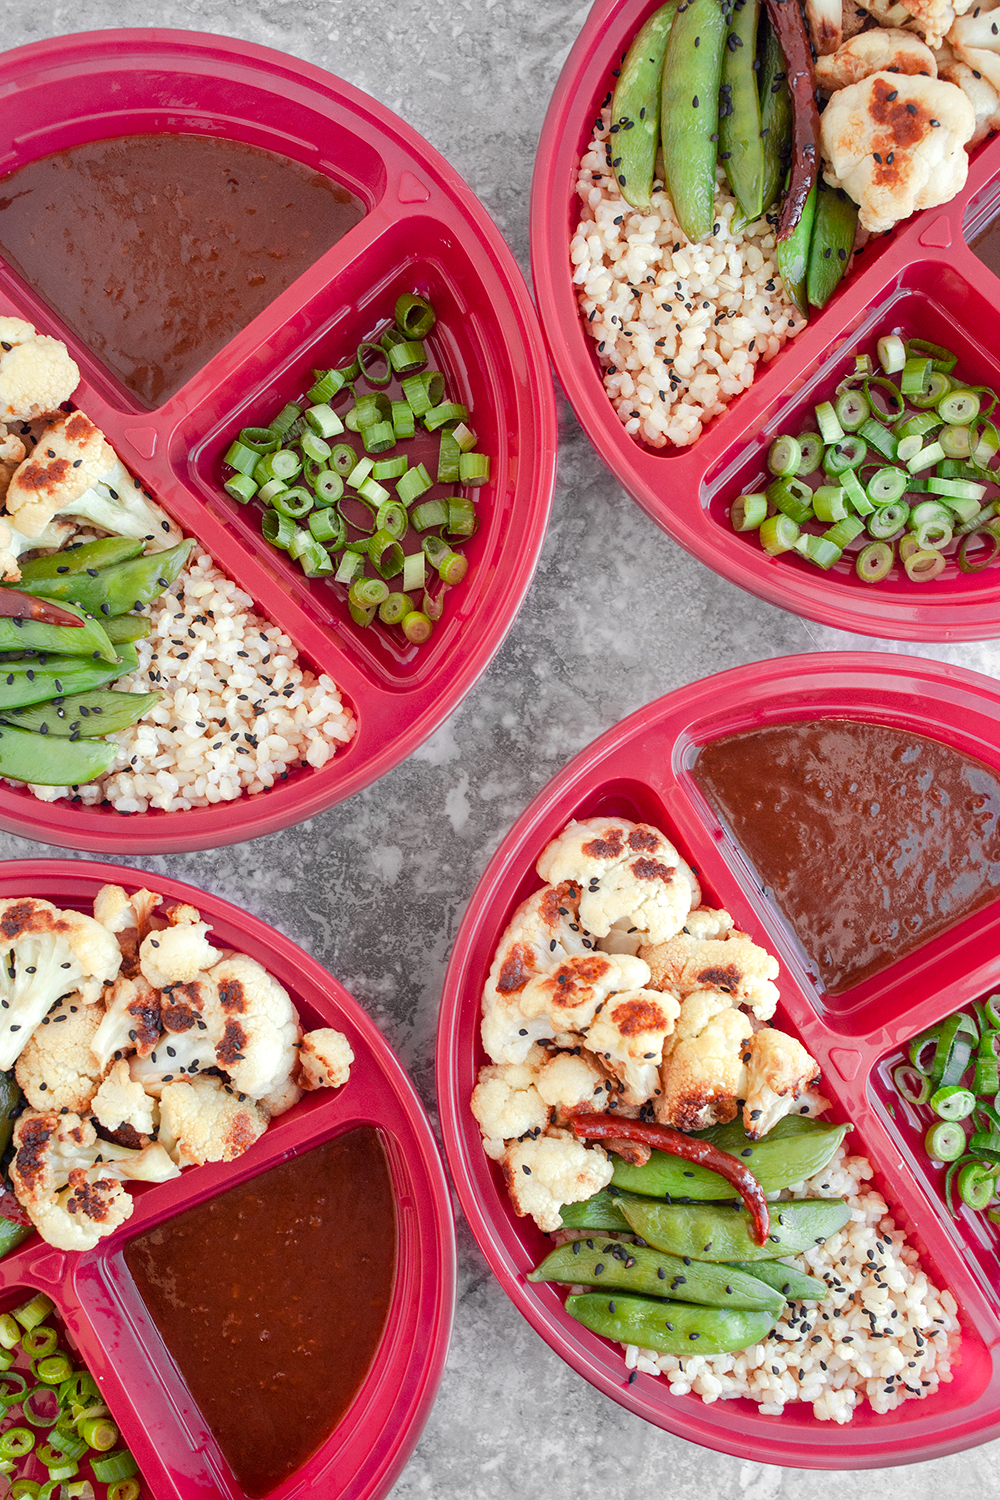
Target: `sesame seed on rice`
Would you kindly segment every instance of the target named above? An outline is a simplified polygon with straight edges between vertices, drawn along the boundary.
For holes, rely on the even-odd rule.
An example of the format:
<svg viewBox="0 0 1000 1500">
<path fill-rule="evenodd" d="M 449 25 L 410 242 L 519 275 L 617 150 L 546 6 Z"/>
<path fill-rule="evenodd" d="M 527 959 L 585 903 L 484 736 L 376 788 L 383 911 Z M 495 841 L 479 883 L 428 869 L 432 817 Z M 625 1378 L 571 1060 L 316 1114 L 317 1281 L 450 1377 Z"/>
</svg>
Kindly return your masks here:
<svg viewBox="0 0 1000 1500">
<path fill-rule="evenodd" d="M 622 197 L 606 162 L 611 110 L 605 106 L 581 161 L 576 189 L 584 207 L 569 246 L 573 278 L 586 329 L 597 345 L 607 393 L 627 432 L 652 448 L 694 443 L 706 423 L 752 384 L 758 363 L 768 363 L 806 325 L 781 286 L 776 259 L 774 228 L 765 217 L 739 231 L 739 209 L 719 169 L 713 234 L 699 244 L 689 243 L 678 225 L 669 195 L 660 188 L 653 192 L 650 210 L 633 209 Z"/>
<path fill-rule="evenodd" d="M 151 605 L 152 634 L 136 642 L 140 668 L 113 684 L 118 691 L 161 691 L 161 701 L 135 725 L 109 737 L 121 747 L 110 769 L 95 782 L 74 788 L 31 785 L 29 789 L 43 802 L 70 796 L 89 806 L 108 801 L 118 812 L 177 811 L 224 802 L 268 789 L 300 763 L 318 769 L 351 740 L 357 728 L 353 711 L 342 702 L 332 678 L 299 667 L 297 651 L 287 634 L 253 612 L 252 598 L 227 577 L 205 551 L 197 551 L 176 582 Z"/>
</svg>

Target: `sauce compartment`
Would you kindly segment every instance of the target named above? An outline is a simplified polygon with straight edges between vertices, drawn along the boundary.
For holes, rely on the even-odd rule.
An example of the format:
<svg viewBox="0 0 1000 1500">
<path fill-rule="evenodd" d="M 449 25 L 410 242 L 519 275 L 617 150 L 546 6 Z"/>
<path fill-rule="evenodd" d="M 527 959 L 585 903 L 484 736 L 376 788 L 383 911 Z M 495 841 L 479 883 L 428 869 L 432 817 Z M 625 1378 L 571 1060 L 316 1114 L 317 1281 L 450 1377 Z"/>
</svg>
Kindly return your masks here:
<svg viewBox="0 0 1000 1500">
<path fill-rule="evenodd" d="M 964 1223 L 953 1229 L 919 1173 L 884 1106 L 881 1057 L 952 1008 L 983 993 L 995 979 L 1000 901 L 840 997 L 827 997 L 812 979 L 792 931 L 765 896 L 694 783 L 690 767 L 701 744 L 763 724 L 827 717 L 869 718 L 937 738 L 1000 769 L 995 747 L 1000 700 L 988 678 L 910 658 L 838 653 L 755 664 L 685 687 L 637 712 L 587 747 L 539 794 L 510 831 L 486 869 L 462 922 L 445 979 L 436 1066 L 446 1152 L 466 1215 L 483 1253 L 517 1308 L 555 1351 L 602 1392 L 653 1424 L 719 1451 L 741 1456 L 757 1444 L 777 1463 L 808 1468 L 860 1468 L 915 1461 L 962 1449 L 997 1435 L 996 1393 L 1000 1386 L 1000 1320 L 983 1271 L 970 1271 Z M 820 1091 L 833 1101 L 828 1117 L 854 1125 L 847 1147 L 873 1164 L 873 1182 L 934 1285 L 956 1297 L 962 1329 L 961 1353 L 951 1382 L 882 1416 L 862 1405 L 847 1428 L 816 1420 L 809 1405 L 789 1404 L 781 1416 L 765 1416 L 745 1398 L 704 1405 L 695 1396 L 673 1397 L 664 1377 L 639 1376 L 632 1385 L 618 1347 L 586 1331 L 563 1311 L 560 1291 L 524 1280 L 549 1244 L 531 1220 L 516 1218 L 498 1172 L 485 1154 L 468 1099 L 484 1056 L 479 1033 L 481 991 L 499 939 L 515 906 L 541 884 L 533 867 L 542 850 L 571 818 L 613 813 L 654 824 L 697 869 L 707 903 L 726 907 L 739 927 L 780 960 L 778 1025 L 799 1038 L 822 1068 Z"/>
<path fill-rule="evenodd" d="M 35 1235 L 0 1263 L 0 1310 L 26 1299 L 36 1287 L 51 1297 L 77 1351 L 98 1382 L 145 1479 L 144 1493 L 159 1500 L 185 1500 L 209 1490 L 239 1500 L 246 1492 L 236 1481 L 162 1338 L 125 1262 L 130 1245 L 149 1230 L 239 1184 L 265 1184 L 267 1173 L 357 1129 L 374 1131 L 384 1153 L 395 1207 L 396 1260 L 386 1323 L 369 1370 L 340 1421 L 312 1457 L 268 1493 L 285 1499 L 319 1486 L 332 1497 L 382 1500 L 413 1449 L 434 1398 L 447 1350 L 454 1300 L 454 1229 L 447 1188 L 433 1137 L 415 1091 L 374 1024 L 330 975 L 280 933 L 201 890 L 113 865 L 37 859 L 5 867 L 3 894 L 34 894 L 88 912 L 98 888 L 109 880 L 132 890 L 144 881 L 169 899 L 196 904 L 217 942 L 257 959 L 289 990 L 305 1026 L 330 1025 L 345 1032 L 356 1057 L 348 1081 L 341 1089 L 316 1091 L 274 1122 L 252 1148 L 234 1161 L 190 1168 L 168 1183 L 142 1185 L 133 1192 L 134 1214 L 116 1233 L 82 1254 L 55 1250 Z M 228 1345 L 220 1328 L 216 1341 L 221 1372 Z"/>
<path fill-rule="evenodd" d="M 900 317 L 907 293 L 913 297 L 912 313 L 944 332 L 940 341 L 960 354 L 969 346 L 995 385 L 996 278 L 962 242 L 962 220 L 978 231 L 1000 203 L 1000 138 L 984 140 L 971 155 L 967 185 L 951 203 L 925 210 L 869 243 L 825 308 L 765 366 L 758 365 L 754 382 L 687 447 L 654 451 L 628 436 L 606 395 L 593 343 L 584 331 L 571 274 L 568 242 L 578 217 L 575 181 L 578 161 L 622 53 L 656 4 L 651 0 L 596 0 L 557 84 L 545 123 L 532 186 L 531 229 L 533 280 L 554 365 L 579 421 L 613 474 L 657 525 L 707 566 L 760 598 L 828 626 L 896 640 L 968 640 L 994 638 L 1000 631 L 1000 575 L 995 568 L 968 580 L 953 567 L 932 584 L 869 584 L 786 557 L 771 560 L 755 540 L 731 531 L 725 514 L 733 498 L 763 471 L 762 438 L 807 405 L 811 392 L 836 385 L 835 370 L 860 341 L 880 333 L 879 320 Z M 918 321 L 907 332 L 936 340 L 936 335 Z"/>
<path fill-rule="evenodd" d="M 83 374 L 73 402 L 101 428 L 127 467 L 297 648 L 303 665 L 332 677 L 359 724 L 355 737 L 319 770 L 301 767 L 263 793 L 178 814 L 136 813 L 127 824 L 110 808 L 41 803 L 27 791 L 0 785 L 0 826 L 48 842 L 112 854 L 214 847 L 274 831 L 313 816 L 361 789 L 410 754 L 458 704 L 497 650 L 529 585 L 547 522 L 557 454 L 554 396 L 533 308 L 509 248 L 477 200 L 441 157 L 400 120 L 346 83 L 280 52 L 199 33 L 152 29 L 88 33 L 38 43 L 4 54 L 0 99 L 17 96 L 18 137 L 0 140 L 0 171 L 76 144 L 136 132 L 183 132 L 226 136 L 281 153 L 333 178 L 359 197 L 367 214 L 157 409 L 145 409 L 0 261 L 0 309 L 66 341 Z M 327 347 L 343 335 L 362 336 L 392 310 L 397 293 L 420 287 L 435 299 L 441 319 L 430 346 L 449 380 L 449 395 L 469 405 L 481 452 L 491 455 L 491 480 L 474 493 L 483 524 L 469 543 L 470 572 L 448 595 L 445 615 L 425 648 L 410 647 L 397 627 L 356 627 L 347 612 L 344 588 L 326 579 L 311 582 L 260 535 L 257 507 L 244 510 L 223 493 L 221 457 L 238 430 L 255 416 L 269 417 L 308 381 L 312 361 L 333 365 L 342 350 Z"/>
</svg>

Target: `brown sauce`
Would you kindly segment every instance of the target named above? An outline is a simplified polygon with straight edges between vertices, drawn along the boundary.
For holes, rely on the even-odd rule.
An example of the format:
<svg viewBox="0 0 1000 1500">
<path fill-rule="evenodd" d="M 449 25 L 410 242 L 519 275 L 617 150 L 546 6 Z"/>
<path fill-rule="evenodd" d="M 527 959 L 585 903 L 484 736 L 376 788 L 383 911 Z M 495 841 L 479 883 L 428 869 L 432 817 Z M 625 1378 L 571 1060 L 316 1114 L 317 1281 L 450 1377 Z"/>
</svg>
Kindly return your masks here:
<svg viewBox="0 0 1000 1500">
<path fill-rule="evenodd" d="M 888 726 L 840 719 L 765 727 L 712 742 L 699 751 L 693 770 L 695 780 L 750 859 L 766 892 L 789 920 L 828 993 L 837 994 L 884 969 L 994 899 L 1000 891 L 1000 781 L 986 765 L 936 741 Z"/>
<path fill-rule="evenodd" d="M 151 408 L 168 398 L 365 214 L 362 202 L 321 173 L 278 154 L 241 142 L 190 133 L 133 136 L 83 144 L 26 164 L 0 180 L 0 252 L 122 382 Z"/>
<path fill-rule="evenodd" d="M 1000 216 L 984 229 L 975 239 L 970 242 L 970 247 L 974 253 L 995 275 L 1000 276 Z"/>
<path fill-rule="evenodd" d="M 362 1126 L 180 1214 L 127 1243 L 125 1262 L 167 1347 L 239 1483 L 252 1498 L 265 1495 L 295 1471 L 327 1439 L 363 1383 L 382 1337 L 392 1292 L 396 1253 L 395 1206 L 385 1153 L 375 1129 Z"/>
</svg>

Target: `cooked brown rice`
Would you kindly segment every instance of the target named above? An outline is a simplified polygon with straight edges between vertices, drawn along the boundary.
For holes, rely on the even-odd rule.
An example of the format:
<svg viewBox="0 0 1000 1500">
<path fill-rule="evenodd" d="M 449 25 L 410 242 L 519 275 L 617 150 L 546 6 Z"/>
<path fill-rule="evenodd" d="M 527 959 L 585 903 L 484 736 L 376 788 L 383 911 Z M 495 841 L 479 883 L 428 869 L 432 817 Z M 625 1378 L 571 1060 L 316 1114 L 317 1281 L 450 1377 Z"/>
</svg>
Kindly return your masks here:
<svg viewBox="0 0 1000 1500">
<path fill-rule="evenodd" d="M 770 361 L 806 324 L 786 295 L 777 270 L 774 227 L 764 218 L 738 231 L 739 211 L 720 168 L 714 232 L 705 242 L 691 245 L 678 225 L 669 196 L 662 190 L 654 191 L 650 211 L 635 210 L 620 196 L 614 174 L 610 127 L 611 107 L 604 107 L 580 166 L 576 190 L 584 205 L 570 247 L 574 283 L 588 331 L 598 346 L 607 392 L 627 432 L 651 447 L 684 446 L 697 440 L 705 423 L 751 385 L 758 363 Z"/>
</svg>

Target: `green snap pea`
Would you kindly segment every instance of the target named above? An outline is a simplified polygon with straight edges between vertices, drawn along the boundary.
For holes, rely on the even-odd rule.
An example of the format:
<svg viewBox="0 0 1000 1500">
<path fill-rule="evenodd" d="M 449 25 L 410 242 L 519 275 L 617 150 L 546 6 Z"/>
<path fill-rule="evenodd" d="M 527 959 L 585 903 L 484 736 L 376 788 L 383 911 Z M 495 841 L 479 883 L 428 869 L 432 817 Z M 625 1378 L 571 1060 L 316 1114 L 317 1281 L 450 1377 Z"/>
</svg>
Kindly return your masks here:
<svg viewBox="0 0 1000 1500">
<path fill-rule="evenodd" d="M 828 1296 L 829 1288 L 823 1280 L 812 1277 L 780 1260 L 761 1260 L 757 1261 L 733 1263 L 733 1269 L 749 1273 L 777 1291 L 789 1301 L 822 1300 Z"/>
<path fill-rule="evenodd" d="M 526 1278 L 533 1282 L 551 1281 L 615 1288 L 641 1295 L 668 1297 L 680 1302 L 745 1310 L 762 1310 L 778 1317 L 785 1305 L 785 1297 L 752 1274 L 704 1262 L 687 1263 L 681 1258 L 636 1245 L 600 1239 L 571 1241 L 558 1247 Z"/>
<path fill-rule="evenodd" d="M 668 40 L 664 65 L 660 123 L 663 161 L 670 196 L 684 234 L 693 244 L 709 237 L 713 226 L 720 87 L 723 53 L 728 26 L 719 0 L 689 0 L 686 6 L 677 10 Z"/>
<path fill-rule="evenodd" d="M 739 1121 L 708 1134 L 706 1138 L 744 1162 L 766 1192 L 788 1187 L 824 1169 L 845 1137 L 848 1125 L 832 1125 L 802 1116 L 785 1116 L 759 1143 L 748 1140 Z M 646 1165 L 635 1167 L 616 1157 L 612 1182 L 618 1188 L 650 1196 L 693 1199 L 701 1201 L 733 1200 L 733 1185 L 713 1170 L 654 1149 Z"/>
<path fill-rule="evenodd" d="M 810 248 L 807 277 L 807 294 L 809 303 L 818 308 L 824 307 L 848 269 L 858 226 L 858 207 L 842 189 L 832 189 L 819 178 L 817 203 Z"/>
<path fill-rule="evenodd" d="M 777 243 L 776 254 L 780 275 L 786 291 L 800 312 L 806 313 L 808 307 L 807 282 L 810 248 L 818 194 L 817 184 L 814 183 L 805 201 L 800 219 L 788 239 Z"/>
<path fill-rule="evenodd" d="M 194 546 L 193 539 L 188 538 L 173 548 L 160 552 L 141 555 L 109 567 L 89 569 L 39 581 L 34 590 L 38 595 L 62 604 L 71 601 L 94 615 L 118 616 L 132 610 L 136 604 L 148 604 L 175 580 Z"/>
<path fill-rule="evenodd" d="M 23 1225 L 11 1220 L 0 1218 L 0 1258 L 11 1252 L 35 1231 L 32 1225 Z"/>
<path fill-rule="evenodd" d="M 0 1071 L 0 1155 L 5 1151 L 12 1137 L 14 1119 L 23 1101 L 21 1091 L 16 1081 L 14 1071 Z"/>
<path fill-rule="evenodd" d="M 652 188 L 660 130 L 660 99 L 664 56 L 677 5 L 672 0 L 650 16 L 636 36 L 622 65 L 613 98 L 611 130 L 615 138 L 612 144 L 613 169 L 623 198 L 634 207 L 645 209 L 650 206 Z"/>
<path fill-rule="evenodd" d="M 118 692 L 111 690 L 96 690 L 90 692 L 66 696 L 24 707 L 0 712 L 0 721 L 37 733 L 69 738 L 99 738 L 129 727 L 150 710 L 162 697 L 161 692 L 141 693 Z"/>
<path fill-rule="evenodd" d="M 760 0 L 735 0 L 724 51 L 720 89 L 719 159 L 723 162 L 728 180 L 744 217 L 750 222 L 759 218 L 763 210 L 764 158 L 757 76 L 755 67 Z"/>
<path fill-rule="evenodd" d="M 635 1197 L 622 1197 L 618 1203 L 634 1232 L 655 1248 L 672 1254 L 718 1262 L 747 1262 L 793 1254 L 825 1241 L 850 1219 L 850 1211 L 841 1199 L 811 1199 L 771 1204 L 771 1230 L 766 1244 L 760 1246 L 752 1239 L 750 1217 L 744 1209 L 696 1205 L 676 1205 Z"/>
<path fill-rule="evenodd" d="M 119 748 L 115 742 L 91 739 L 55 738 L 4 725 L 0 730 L 0 775 L 15 780 L 44 785 L 76 785 L 88 782 L 105 772 L 114 760 Z"/>
<path fill-rule="evenodd" d="M 118 659 L 117 653 L 101 624 L 72 603 L 65 603 L 61 606 L 84 620 L 83 627 L 57 626 L 30 619 L 19 620 L 8 617 L 0 617 L 0 652 L 33 650 L 80 657 L 99 658 L 115 664 Z"/>
<path fill-rule="evenodd" d="M 78 657 L 48 656 L 27 657 L 19 662 L 8 661 L 0 664 L 0 713 L 31 704 L 47 702 L 57 697 L 84 692 L 104 686 L 138 667 L 138 655 L 133 644 L 123 643 L 117 648 L 121 655 L 112 663 Z"/>
<path fill-rule="evenodd" d="M 611 1296 L 597 1292 L 567 1297 L 565 1305 L 568 1313 L 593 1332 L 621 1343 L 632 1344 L 677 1356 L 697 1354 L 705 1355 L 732 1352 L 749 1347 L 763 1339 L 774 1324 L 774 1317 L 767 1311 L 743 1311 L 703 1307 L 618 1294 Z"/>
<path fill-rule="evenodd" d="M 760 105 L 763 169 L 762 211 L 767 211 L 779 198 L 788 170 L 792 146 L 792 107 L 791 96 L 786 80 L 786 64 L 779 41 L 765 13 L 761 20 L 761 28 L 765 27 L 760 75 Z"/>
<path fill-rule="evenodd" d="M 117 536 L 109 536 L 84 544 L 68 546 L 56 552 L 20 564 L 21 577 L 20 585 L 31 590 L 31 585 L 42 580 L 52 579 L 92 568 L 102 568 L 125 561 L 140 554 L 145 544 L 141 539 Z"/>
<path fill-rule="evenodd" d="M 631 1233 L 631 1227 L 619 1206 L 620 1193 L 604 1189 L 585 1200 L 563 1205 L 560 1211 L 562 1227 L 570 1228 Z"/>
<path fill-rule="evenodd" d="M 149 616 L 141 615 L 122 614 L 108 619 L 103 624 L 109 639 L 115 645 L 144 638 L 151 634 L 152 622 Z"/>
</svg>

